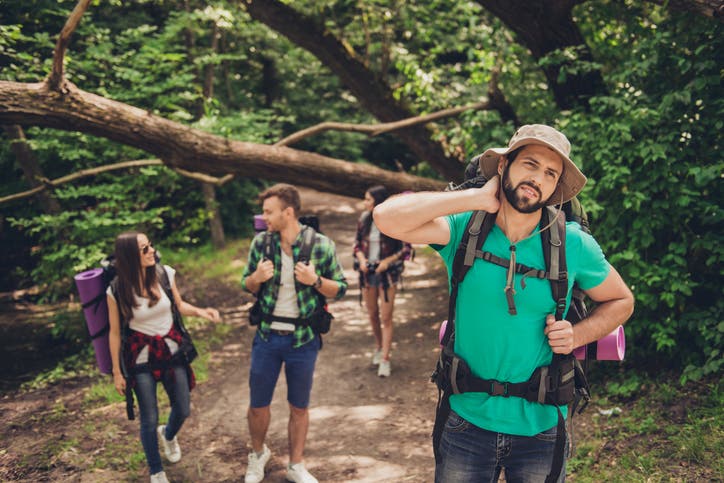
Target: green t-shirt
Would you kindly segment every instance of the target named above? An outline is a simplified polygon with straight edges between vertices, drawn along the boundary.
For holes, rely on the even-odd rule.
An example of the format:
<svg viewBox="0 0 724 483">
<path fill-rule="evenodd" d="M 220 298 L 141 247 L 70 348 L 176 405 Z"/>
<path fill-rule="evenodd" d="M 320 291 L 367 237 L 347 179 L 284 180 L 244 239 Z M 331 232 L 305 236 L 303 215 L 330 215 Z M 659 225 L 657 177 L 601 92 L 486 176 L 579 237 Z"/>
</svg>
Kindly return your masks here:
<svg viewBox="0 0 724 483">
<path fill-rule="evenodd" d="M 544 332 L 546 315 L 555 313 L 555 304 L 552 297 L 550 282 L 532 277 L 526 278 L 524 290 L 521 285 L 522 274 L 515 274 L 515 301 L 517 315 L 509 315 L 504 289 L 506 282 L 507 269 L 477 258 L 459 288 L 456 310 L 456 331 L 455 350 L 470 366 L 473 373 L 480 378 L 497 380 L 503 382 L 525 382 L 537 367 L 551 364 L 552 352 Z M 484 393 L 465 393 L 451 396 L 450 403 L 453 410 L 476 426 L 492 431 L 523 436 L 532 436 L 553 427 L 557 422 L 557 411 L 553 406 L 530 402 L 518 397 L 491 396 Z M 568 305 L 574 281 L 584 290 L 594 288 L 605 280 L 610 268 L 597 242 L 573 221 L 566 224 L 566 258 L 569 284 Z M 466 212 L 445 217 L 450 229 L 450 242 L 446 245 L 431 245 L 442 256 L 450 276 L 456 251 L 472 212 Z M 531 267 L 545 269 L 545 264 L 540 234 L 536 234 L 519 242 L 516 247 L 517 262 Z M 505 259 L 510 259 L 510 242 L 496 224 L 492 229 L 485 242 L 483 249 Z M 565 416 L 568 408 L 561 407 Z"/>
</svg>

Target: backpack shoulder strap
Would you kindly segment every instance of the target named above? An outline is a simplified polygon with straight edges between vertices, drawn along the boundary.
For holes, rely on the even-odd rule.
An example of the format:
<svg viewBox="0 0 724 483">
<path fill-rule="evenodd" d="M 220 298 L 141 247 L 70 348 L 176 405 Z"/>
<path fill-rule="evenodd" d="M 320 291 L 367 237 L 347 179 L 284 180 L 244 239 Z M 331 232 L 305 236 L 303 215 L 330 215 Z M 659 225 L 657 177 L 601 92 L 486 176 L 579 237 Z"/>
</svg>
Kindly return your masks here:
<svg viewBox="0 0 724 483">
<path fill-rule="evenodd" d="M 311 259 L 311 253 L 314 245 L 316 232 L 313 228 L 308 226 L 303 226 L 302 241 L 300 248 L 299 255 L 299 261 L 303 262 L 308 264 Z"/>
<path fill-rule="evenodd" d="M 168 275 L 165 266 L 160 263 L 156 263 L 156 270 L 160 285 L 166 294 L 170 301 L 174 321 L 177 325 L 177 328 L 183 333 L 187 332 L 185 327 L 179 310 L 175 300 Z"/>
<path fill-rule="evenodd" d="M 262 256 L 262 260 L 273 260 L 273 250 L 272 239 L 273 235 L 270 231 L 263 232 Z"/>
<path fill-rule="evenodd" d="M 158 263 L 156 265 L 156 271 L 159 282 L 162 288 L 173 304 L 175 304 L 175 299 L 174 301 L 169 277 L 167 272 L 165 268 L 162 264 Z"/>
<path fill-rule="evenodd" d="M 566 235 L 566 222 L 564 216 L 560 216 L 561 212 L 556 210 L 552 207 L 546 207 L 543 211 L 541 221 L 541 226 L 546 226 L 553 221 L 550 227 L 541 233 L 541 237 L 545 262 L 548 273 L 551 286 L 552 296 L 556 304 L 556 320 L 563 319 L 565 309 L 568 290 L 568 280 L 565 245 Z"/>
<path fill-rule="evenodd" d="M 495 214 L 491 214 L 483 211 L 475 211 L 471 216 L 464 231 L 460 242 L 457 248 L 453 263 L 451 278 L 451 289 L 449 299 L 448 321 L 441 345 L 446 346 L 448 342 L 453 336 L 455 330 L 454 325 L 455 311 L 458 288 L 475 261 L 476 252 L 481 249 L 487 237 L 491 230 L 496 218 Z"/>
</svg>

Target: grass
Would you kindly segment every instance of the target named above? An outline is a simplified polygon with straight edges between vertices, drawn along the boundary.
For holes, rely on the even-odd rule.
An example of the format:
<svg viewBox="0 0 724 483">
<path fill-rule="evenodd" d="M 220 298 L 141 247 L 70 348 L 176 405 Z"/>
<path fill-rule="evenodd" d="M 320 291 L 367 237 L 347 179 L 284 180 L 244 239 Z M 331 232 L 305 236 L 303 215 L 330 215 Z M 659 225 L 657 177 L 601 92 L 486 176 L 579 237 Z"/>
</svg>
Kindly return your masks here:
<svg viewBox="0 0 724 483">
<path fill-rule="evenodd" d="M 719 481 L 724 480 L 724 464 L 721 457 L 724 452 L 724 399 L 722 395 L 723 383 L 718 377 L 702 382 L 679 385 L 676 375 L 671 374 L 667 381 L 659 375 L 657 382 L 642 375 L 617 375 L 611 390 L 596 397 L 596 403 L 586 411 L 595 411 L 583 431 L 578 425 L 576 431 L 577 448 L 568 465 L 570 481 L 591 482 L 597 481 L 626 482 Z M 597 410 L 614 406 L 623 408 L 619 416 L 602 416 Z M 621 396 L 621 387 L 634 387 L 631 378 L 637 381 L 637 389 L 627 396 Z"/>
<path fill-rule="evenodd" d="M 250 240 L 246 239 L 228 240 L 223 249 L 215 249 L 211 244 L 207 244 L 190 248 L 171 251 L 164 251 L 162 261 L 166 264 L 180 268 L 184 277 L 192 277 L 198 279 L 215 279 L 227 282 L 239 283 L 245 266 Z"/>
</svg>

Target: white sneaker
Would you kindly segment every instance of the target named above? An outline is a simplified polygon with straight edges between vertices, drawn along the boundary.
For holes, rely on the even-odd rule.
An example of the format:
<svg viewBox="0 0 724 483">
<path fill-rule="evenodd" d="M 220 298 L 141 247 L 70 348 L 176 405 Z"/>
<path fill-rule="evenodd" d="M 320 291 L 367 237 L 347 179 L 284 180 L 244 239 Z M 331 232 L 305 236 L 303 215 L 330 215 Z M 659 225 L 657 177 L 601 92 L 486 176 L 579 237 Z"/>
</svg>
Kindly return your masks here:
<svg viewBox="0 0 724 483">
<path fill-rule="evenodd" d="M 391 372 L 391 365 L 389 360 L 382 360 L 379 365 L 378 370 L 378 376 L 381 377 L 389 377 Z"/>
<path fill-rule="evenodd" d="M 181 458 L 181 452 L 179 444 L 176 436 L 170 441 L 166 439 L 165 434 L 165 425 L 159 425 L 157 429 L 158 438 L 161 443 L 164 453 L 166 457 L 169 462 L 174 463 L 178 462 Z"/>
<path fill-rule="evenodd" d="M 161 471 L 150 476 L 150 482 L 153 483 L 169 483 L 169 480 L 168 480 L 164 471 Z"/>
<path fill-rule="evenodd" d="M 265 444 L 261 455 L 257 455 L 253 449 L 249 452 L 247 469 L 245 477 L 245 483 L 258 483 L 262 481 L 264 477 L 264 467 L 271 457 L 271 453 L 268 447 Z"/>
<path fill-rule="evenodd" d="M 300 483 L 318 483 L 318 480 L 306 470 L 303 463 L 298 463 L 293 465 L 289 465 L 287 471 L 286 480 L 291 482 Z"/>
<path fill-rule="evenodd" d="M 372 364 L 375 365 L 379 365 L 382 360 L 382 351 L 381 349 L 377 349 L 373 354 L 372 360 Z"/>
</svg>

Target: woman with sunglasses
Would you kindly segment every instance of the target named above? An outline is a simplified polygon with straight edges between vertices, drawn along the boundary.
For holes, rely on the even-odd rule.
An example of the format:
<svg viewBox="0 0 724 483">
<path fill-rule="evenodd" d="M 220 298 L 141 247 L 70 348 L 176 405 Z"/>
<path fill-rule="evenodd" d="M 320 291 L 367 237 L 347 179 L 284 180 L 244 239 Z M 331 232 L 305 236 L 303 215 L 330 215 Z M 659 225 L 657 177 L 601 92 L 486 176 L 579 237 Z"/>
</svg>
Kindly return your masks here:
<svg viewBox="0 0 724 483">
<path fill-rule="evenodd" d="M 133 232 L 119 234 L 115 241 L 115 265 L 117 275 L 107 290 L 110 329 L 109 340 L 115 389 L 122 395 L 126 395 L 126 384 L 132 387 L 138 401 L 141 439 L 149 469 L 151 483 L 164 483 L 168 481 L 162 465 L 159 447 L 160 440 L 167 460 L 173 464 L 181 459 L 181 452 L 176 435 L 190 412 L 190 391 L 195 382 L 190 365 L 178 362 L 173 358 L 182 340 L 182 335 L 173 317 L 172 302 L 161 283 L 161 278 L 165 277 L 178 311 L 183 315 L 202 317 L 214 322 L 220 321 L 219 312 L 213 308 L 199 308 L 182 300 L 175 283 L 175 270 L 168 266 L 157 266 L 156 252 L 145 234 Z M 169 398 L 171 408 L 167 425 L 158 425 L 159 418 L 156 392 L 157 382 L 161 382 Z M 129 378 L 124 378 L 122 363 Z"/>
</svg>

